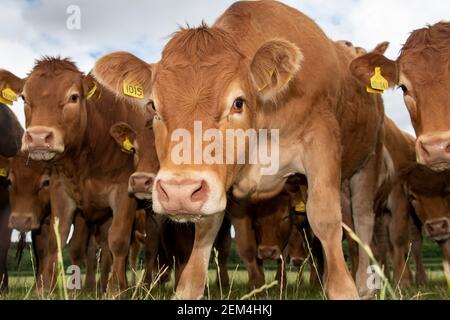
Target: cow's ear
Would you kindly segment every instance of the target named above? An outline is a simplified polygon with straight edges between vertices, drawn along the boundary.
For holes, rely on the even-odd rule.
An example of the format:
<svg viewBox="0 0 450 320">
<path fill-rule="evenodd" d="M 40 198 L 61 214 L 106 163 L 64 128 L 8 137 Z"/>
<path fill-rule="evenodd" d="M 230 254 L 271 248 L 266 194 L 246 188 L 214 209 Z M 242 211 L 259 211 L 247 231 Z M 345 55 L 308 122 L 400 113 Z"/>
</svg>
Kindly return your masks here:
<svg viewBox="0 0 450 320">
<path fill-rule="evenodd" d="M 374 76 L 378 67 L 382 75 L 388 82 L 388 84 L 391 88 L 398 84 L 399 78 L 399 74 L 398 70 L 397 63 L 387 58 L 383 55 L 376 52 L 372 52 L 357 58 L 351 62 L 350 66 L 350 70 L 354 77 L 360 81 L 364 85 L 370 88 L 371 86 L 371 80 Z"/>
<path fill-rule="evenodd" d="M 285 40 L 272 40 L 265 43 L 259 48 L 254 57 L 250 67 L 252 80 L 260 98 L 264 101 L 275 100 L 277 96 L 287 89 L 292 79 L 300 69 L 303 55 L 298 47 L 294 44 Z"/>
<path fill-rule="evenodd" d="M 100 89 L 98 86 L 97 82 L 94 77 L 90 74 L 89 74 L 83 78 L 83 94 L 87 99 L 91 99 L 96 96 L 96 97 L 100 97 Z"/>
<path fill-rule="evenodd" d="M 120 122 L 113 125 L 110 129 L 110 134 L 122 150 L 127 153 L 133 153 L 135 149 L 135 142 L 137 134 L 129 125 L 123 122 Z"/>
<path fill-rule="evenodd" d="M 118 95 L 129 100 L 139 105 L 144 106 L 148 104 L 151 91 L 152 65 L 145 62 L 130 53 L 122 52 L 117 52 L 106 55 L 98 60 L 93 68 L 92 73 L 97 80 L 104 86 Z"/>
<path fill-rule="evenodd" d="M 390 46 L 390 42 L 386 41 L 377 45 L 372 52 L 382 54 L 380 55 L 384 55 L 385 53 L 389 47 Z"/>
<path fill-rule="evenodd" d="M 0 69 L 0 102 L 11 105 L 13 102 L 17 101 L 17 97 L 22 93 L 25 82 L 25 80 L 18 77 L 12 73 L 6 70 Z"/>
</svg>

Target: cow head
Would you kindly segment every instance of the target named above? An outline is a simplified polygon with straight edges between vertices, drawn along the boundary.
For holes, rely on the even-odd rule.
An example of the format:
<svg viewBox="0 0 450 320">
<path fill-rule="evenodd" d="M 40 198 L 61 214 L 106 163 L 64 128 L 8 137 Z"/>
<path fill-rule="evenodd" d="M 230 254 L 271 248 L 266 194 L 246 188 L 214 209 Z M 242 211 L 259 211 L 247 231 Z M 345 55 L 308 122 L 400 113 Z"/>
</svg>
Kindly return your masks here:
<svg viewBox="0 0 450 320">
<path fill-rule="evenodd" d="M 146 123 L 145 127 L 138 131 L 136 128 L 132 128 L 129 124 L 122 122 L 114 124 L 109 132 L 123 152 L 128 153 L 134 158 L 134 165 L 135 171 L 131 176 L 129 180 L 128 191 L 130 196 L 133 196 L 140 200 L 152 200 L 152 195 L 154 180 L 159 167 L 159 163 L 157 157 L 155 149 L 155 142 L 152 126 L 152 121 L 150 120 Z"/>
<path fill-rule="evenodd" d="M 400 181 L 404 182 L 404 186 L 418 217 L 423 224 L 426 234 L 431 238 L 437 241 L 441 241 L 450 239 L 450 194 L 449 190 L 450 182 L 450 175 L 436 172 L 431 170 L 428 167 L 418 164 L 404 170 L 400 175 Z"/>
<path fill-rule="evenodd" d="M 256 239 L 258 246 L 257 252 L 259 259 L 267 259 L 276 260 L 280 259 L 280 256 L 287 245 L 292 231 L 293 221 L 292 222 L 291 200 L 289 196 L 284 193 L 270 200 L 261 201 L 254 205 L 254 226 Z"/>
<path fill-rule="evenodd" d="M 44 162 L 37 162 L 30 159 L 22 154 L 18 154 L 11 162 L 9 177 L 10 187 L 9 187 L 11 211 L 11 215 L 9 221 L 9 227 L 17 230 L 23 232 L 39 229 L 40 223 L 49 211 L 50 203 L 49 189 L 50 183 L 50 172 Z"/>
<path fill-rule="evenodd" d="M 53 58 L 45 58 L 38 61 L 26 79 L 22 81 L 22 90 L 19 91 L 24 102 L 25 107 L 26 129 L 22 139 L 22 151 L 28 153 L 33 160 L 50 160 L 65 152 L 68 146 L 77 146 L 83 135 L 86 128 L 86 102 L 91 95 L 95 94 L 96 85 L 92 77 L 86 76 L 79 71 L 73 62 L 67 59 Z"/>
<path fill-rule="evenodd" d="M 355 59 L 350 66 L 352 73 L 368 87 L 371 83 L 370 79 L 375 74 L 375 68 L 380 67 L 382 74 L 388 81 L 390 87 L 398 86 L 404 92 L 404 101 L 409 111 L 414 128 L 418 137 L 416 145 L 417 157 L 418 162 L 438 171 L 450 169 L 450 118 L 441 115 L 447 114 L 449 109 L 450 93 L 450 23 L 439 23 L 434 26 L 414 31 L 409 38 L 403 48 L 400 57 L 395 61 L 389 59 L 377 52 L 373 52 Z"/>
<path fill-rule="evenodd" d="M 203 216 L 216 214 L 225 210 L 227 200 L 226 193 L 232 185 L 241 166 L 236 164 L 238 156 L 248 154 L 248 143 L 243 151 L 225 147 L 226 130 L 255 128 L 255 120 L 259 108 L 273 106 L 286 90 L 299 69 L 302 55 L 299 49 L 288 41 L 278 39 L 266 42 L 250 57 L 245 56 L 239 43 L 224 30 L 203 26 L 196 29 L 184 29 L 175 34 L 166 46 L 159 63 L 150 65 L 130 54 L 121 52 L 108 55 L 100 59 L 92 71 L 100 82 L 118 94 L 153 107 L 156 113 L 153 124 L 160 167 L 154 186 L 153 208 L 155 212 L 169 215 L 175 219 L 179 218 L 193 220 Z M 123 88 L 129 86 L 142 90 L 144 94 L 136 99 Z M 213 144 L 226 151 L 218 153 L 217 148 L 210 148 Z M 225 158 L 231 153 L 234 161 Z M 204 143 L 197 143 L 203 138 Z"/>
</svg>

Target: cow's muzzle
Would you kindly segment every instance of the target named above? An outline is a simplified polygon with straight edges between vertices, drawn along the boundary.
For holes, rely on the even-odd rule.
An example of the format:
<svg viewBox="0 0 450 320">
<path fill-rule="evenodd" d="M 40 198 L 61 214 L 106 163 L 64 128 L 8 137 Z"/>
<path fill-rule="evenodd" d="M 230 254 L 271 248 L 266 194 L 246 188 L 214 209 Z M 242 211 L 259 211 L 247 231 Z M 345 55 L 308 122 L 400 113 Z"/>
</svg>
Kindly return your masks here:
<svg viewBox="0 0 450 320">
<path fill-rule="evenodd" d="M 22 151 L 29 154 L 32 159 L 40 161 L 47 161 L 52 159 L 58 154 L 64 152 L 64 146 L 59 137 L 56 130 L 51 128 L 45 127 L 31 127 L 26 130 L 23 136 L 22 147 Z"/>
<path fill-rule="evenodd" d="M 262 260 L 276 260 L 280 259 L 281 253 L 281 251 L 279 247 L 277 246 L 259 246 L 258 249 L 258 258 Z"/>
<path fill-rule="evenodd" d="M 423 135 L 418 138 L 416 145 L 417 161 L 422 164 L 427 166 L 436 171 L 442 171 L 450 169 L 450 131 L 448 132 L 436 133 Z"/>
<path fill-rule="evenodd" d="M 450 219 L 446 218 L 442 218 L 440 219 L 430 220 L 426 222 L 424 226 L 425 228 L 426 234 L 431 238 L 436 241 L 444 241 L 450 239 Z"/>
<path fill-rule="evenodd" d="M 140 200 L 152 200 L 152 192 L 155 175 L 147 173 L 141 172 L 137 172 L 132 174 L 129 180 L 128 192 L 130 196 L 133 196 Z"/>
</svg>

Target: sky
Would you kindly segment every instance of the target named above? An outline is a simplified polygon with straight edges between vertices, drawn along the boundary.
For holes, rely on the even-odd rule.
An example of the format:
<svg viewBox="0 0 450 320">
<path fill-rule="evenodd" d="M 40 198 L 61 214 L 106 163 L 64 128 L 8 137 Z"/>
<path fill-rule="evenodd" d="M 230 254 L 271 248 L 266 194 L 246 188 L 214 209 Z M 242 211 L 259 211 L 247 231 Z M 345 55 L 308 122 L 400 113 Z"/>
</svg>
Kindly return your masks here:
<svg viewBox="0 0 450 320">
<path fill-rule="evenodd" d="M 23 78 L 31 69 L 35 60 L 45 55 L 71 57 L 83 71 L 88 72 L 99 57 L 113 51 L 129 51 L 149 62 L 158 62 L 162 49 L 172 33 L 181 25 L 199 25 L 203 20 L 211 24 L 235 1 L 227 0 L 132 0 L 2 0 L 2 18 L 0 22 L 0 68 L 9 70 Z M 391 46 L 387 53 L 388 58 L 395 59 L 411 31 L 450 18 L 450 1 L 438 0 L 344 0 L 284 0 L 283 2 L 300 10 L 315 20 L 333 40 L 350 40 L 356 45 L 369 49 L 373 48 L 379 43 L 387 40 L 391 42 Z M 401 91 L 389 91 L 384 95 L 387 114 L 404 130 L 413 133 L 409 117 L 404 106 Z M 80 29 L 67 28 L 67 20 L 71 18 L 71 12 L 67 13 L 71 5 L 77 5 L 80 11 Z M 23 124 L 23 109 L 21 103 L 16 103 L 13 107 Z"/>
<path fill-rule="evenodd" d="M 149 62 L 157 62 L 163 47 L 171 35 L 179 26 L 198 25 L 203 21 L 212 24 L 234 1 L 226 0 L 49 0 L 1 0 L 2 16 L 0 20 L 0 68 L 8 70 L 23 78 L 33 66 L 35 60 L 45 55 L 52 56 L 71 57 L 82 71 L 88 72 L 99 57 L 113 51 L 128 51 Z M 303 12 L 315 20 L 333 40 L 349 40 L 356 45 L 369 49 L 386 40 L 392 43 L 386 54 L 391 60 L 396 58 L 402 45 L 413 30 L 450 18 L 450 1 L 436 0 L 284 0 L 283 2 Z M 384 97 L 387 114 L 404 130 L 413 134 L 409 116 L 403 102 L 402 93 L 398 90 L 385 93 Z M 69 28 L 67 22 L 74 22 L 71 9 L 74 4 L 80 10 L 80 28 Z M 14 104 L 13 109 L 21 121 L 24 125 L 23 108 L 21 102 Z"/>
</svg>

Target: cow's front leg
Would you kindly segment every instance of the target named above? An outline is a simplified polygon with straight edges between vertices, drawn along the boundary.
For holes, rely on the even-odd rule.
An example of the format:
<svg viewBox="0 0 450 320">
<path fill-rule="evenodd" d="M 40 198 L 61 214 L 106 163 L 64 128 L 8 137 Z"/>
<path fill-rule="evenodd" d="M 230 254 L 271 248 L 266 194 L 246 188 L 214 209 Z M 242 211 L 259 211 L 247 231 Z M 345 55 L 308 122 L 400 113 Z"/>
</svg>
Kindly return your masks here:
<svg viewBox="0 0 450 320">
<path fill-rule="evenodd" d="M 265 284 L 265 278 L 262 261 L 257 258 L 257 246 L 254 229 L 252 224 L 251 215 L 251 206 L 247 201 L 230 198 L 227 207 L 227 216 L 230 220 L 235 230 L 235 235 L 236 247 L 238 254 L 243 261 L 248 272 L 249 280 L 248 286 L 250 290 L 258 289 Z"/>
<path fill-rule="evenodd" d="M 223 221 L 224 215 L 225 214 L 221 213 L 204 219 L 195 225 L 195 238 L 192 251 L 189 260 L 182 273 L 176 290 L 175 297 L 176 299 L 191 300 L 201 299 L 204 293 L 204 290 L 208 275 L 208 268 L 211 252 L 213 245 Z"/>
<path fill-rule="evenodd" d="M 335 134 L 323 128 L 321 132 L 310 132 L 314 134 L 305 140 L 305 144 L 304 165 L 309 184 L 307 210 L 308 219 L 313 232 L 321 242 L 325 256 L 326 274 L 325 281 L 326 292 L 329 299 L 357 299 L 358 295 L 355 284 L 346 265 L 343 253 L 342 242 L 343 231 L 342 226 L 341 199 L 341 150 Z"/>
<path fill-rule="evenodd" d="M 392 245 L 393 265 L 395 286 L 399 285 L 404 288 L 410 286 L 411 282 L 411 274 L 410 269 L 407 263 L 407 258 L 410 248 L 410 243 L 409 228 L 410 218 L 409 211 L 410 205 L 408 200 L 401 185 L 398 185 L 392 189 L 388 202 L 388 205 L 391 211 L 392 215 L 391 221 L 389 225 L 389 235 Z"/>
<path fill-rule="evenodd" d="M 58 272 L 57 260 L 58 256 L 58 247 L 57 236 L 55 228 L 55 223 L 57 219 L 59 227 L 57 230 L 60 242 L 61 250 L 63 249 L 66 243 L 73 220 L 74 214 L 76 209 L 76 205 L 72 198 L 67 194 L 63 185 L 60 181 L 55 179 L 55 180 L 51 182 L 50 190 L 51 210 L 51 214 L 47 256 L 43 267 L 42 274 L 38 276 L 36 287 L 39 295 L 46 291 L 51 291 L 56 283 Z"/>
<path fill-rule="evenodd" d="M 113 208 L 113 218 L 111 226 L 109 230 L 108 239 L 109 246 L 113 257 L 112 273 L 108 285 L 108 292 L 109 296 L 114 298 L 119 294 L 121 298 L 125 298 L 125 291 L 127 287 L 126 271 L 127 257 L 129 253 L 133 223 L 136 213 L 137 205 L 134 199 L 129 198 L 125 186 L 121 192 L 117 192 L 116 201 L 111 207 Z"/>
<path fill-rule="evenodd" d="M 356 234 L 362 243 L 370 247 L 372 243 L 375 223 L 374 200 L 378 184 L 379 171 L 381 162 L 380 156 L 381 152 L 377 152 L 360 171 L 353 176 L 350 181 L 351 193 L 352 211 Z M 371 297 L 374 293 L 374 289 L 368 285 L 368 279 L 370 275 L 368 272 L 370 261 L 369 256 L 362 246 L 359 246 L 358 257 L 358 266 L 356 274 L 356 283 L 360 297 Z"/>
</svg>

